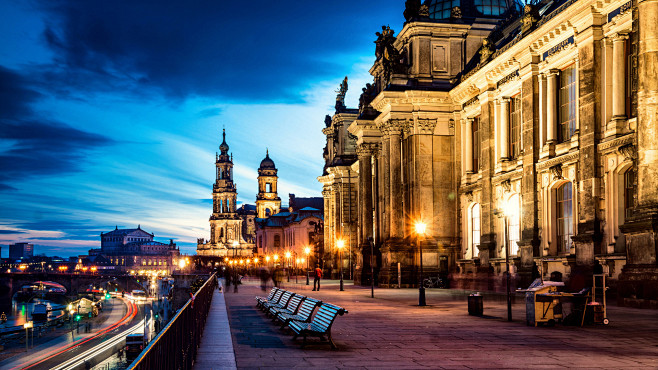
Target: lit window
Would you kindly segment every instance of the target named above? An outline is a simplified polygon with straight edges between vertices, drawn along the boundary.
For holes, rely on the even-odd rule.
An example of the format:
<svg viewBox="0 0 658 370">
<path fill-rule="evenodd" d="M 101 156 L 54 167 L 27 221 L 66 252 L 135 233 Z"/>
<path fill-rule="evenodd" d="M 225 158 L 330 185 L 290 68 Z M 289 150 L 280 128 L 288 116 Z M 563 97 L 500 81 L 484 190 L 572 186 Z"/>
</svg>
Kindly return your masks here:
<svg viewBox="0 0 658 370">
<path fill-rule="evenodd" d="M 476 258 L 479 254 L 479 250 L 481 231 L 481 214 L 480 205 L 481 204 L 477 203 L 472 206 L 471 211 L 471 243 L 473 254 L 473 258 Z"/>
<path fill-rule="evenodd" d="M 571 246 L 571 238 L 573 234 L 572 183 L 568 182 L 559 187 L 557 190 L 557 231 L 558 253 L 568 253 Z"/>
<path fill-rule="evenodd" d="M 576 116 L 576 102 L 577 98 L 576 93 L 577 75 L 575 66 L 570 66 L 560 72 L 560 81 L 559 104 L 560 109 L 559 114 L 559 142 L 568 142 L 575 132 Z"/>
<path fill-rule="evenodd" d="M 518 158 L 521 152 L 521 100 L 520 95 L 516 95 L 510 99 L 510 114 L 509 121 L 510 129 L 509 127 L 510 137 L 510 150 L 511 158 L 514 159 Z"/>
</svg>

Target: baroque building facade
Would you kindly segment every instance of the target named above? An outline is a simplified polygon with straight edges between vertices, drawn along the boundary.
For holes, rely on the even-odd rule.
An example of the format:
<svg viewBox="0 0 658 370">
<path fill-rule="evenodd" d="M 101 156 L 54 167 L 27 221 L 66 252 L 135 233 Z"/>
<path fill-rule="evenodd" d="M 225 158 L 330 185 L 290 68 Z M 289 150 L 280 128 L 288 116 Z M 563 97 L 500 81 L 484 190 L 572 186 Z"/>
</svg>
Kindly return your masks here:
<svg viewBox="0 0 658 370">
<path fill-rule="evenodd" d="M 210 225 L 210 240 L 198 239 L 197 246 L 197 255 L 202 256 L 217 257 L 252 256 L 254 244 L 246 241 L 243 236 L 244 229 L 243 224 L 244 220 L 237 211 L 237 189 L 233 179 L 233 158 L 228 153 L 230 148 L 226 142 L 226 133 L 223 129 L 223 140 L 219 147 L 220 153 L 216 155 L 216 179 L 213 185 L 213 212 L 209 219 Z"/>
<path fill-rule="evenodd" d="M 349 243 L 357 252 L 355 282 L 367 283 L 371 260 L 375 265 L 379 286 L 417 285 L 421 247 L 426 274 L 449 274 L 453 285 L 481 289 L 499 289 L 504 282 L 506 253 L 513 262 L 509 272 L 517 286 L 526 286 L 533 277 L 564 279 L 573 289 L 591 282 L 591 273 L 602 269 L 617 290 L 621 302 L 631 305 L 656 305 L 658 270 L 656 256 L 658 249 L 658 125 L 658 76 L 654 69 L 658 59 L 658 1 L 543 0 L 521 5 L 503 0 L 406 1 L 404 26 L 397 35 L 387 26 L 377 33 L 375 62 L 370 71 L 375 81 L 363 88 L 358 110 L 338 109 L 326 125 L 325 172 L 320 178 L 325 199 L 325 245 L 333 248 L 337 240 L 354 231 L 357 239 Z M 416 248 L 415 222 L 427 223 L 427 230 Z M 345 203 L 356 200 L 355 218 L 346 218 Z M 341 183 L 355 184 L 354 190 L 344 192 Z M 374 239 L 374 258 L 370 257 L 369 237 Z M 342 155 L 352 156 L 347 163 L 335 162 Z M 349 113 L 349 123 L 341 114 Z"/>
<path fill-rule="evenodd" d="M 160 242 L 154 240 L 154 235 L 145 231 L 139 226 L 135 229 L 117 229 L 100 234 L 102 248 L 89 250 L 89 256 L 96 260 L 101 257 L 118 271 L 136 273 L 147 271 L 170 274 L 179 267 L 180 251 L 172 239 L 168 244 Z"/>
</svg>

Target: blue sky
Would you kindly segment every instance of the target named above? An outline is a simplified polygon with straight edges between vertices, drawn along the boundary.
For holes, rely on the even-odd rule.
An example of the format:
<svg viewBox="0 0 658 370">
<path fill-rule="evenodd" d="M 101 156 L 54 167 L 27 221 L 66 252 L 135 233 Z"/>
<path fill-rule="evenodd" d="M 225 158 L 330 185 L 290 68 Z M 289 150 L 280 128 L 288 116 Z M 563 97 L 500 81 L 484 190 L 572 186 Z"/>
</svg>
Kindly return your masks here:
<svg viewBox="0 0 658 370">
<path fill-rule="evenodd" d="M 211 210 L 211 188 L 214 177 L 214 159 L 224 126 L 234 161 L 239 203 L 254 203 L 257 190 L 256 171 L 267 147 L 280 172 L 279 194 L 286 204 L 289 192 L 301 196 L 321 196 L 316 177 L 322 173 L 323 115 L 333 113 L 335 91 L 345 75 L 349 76 L 348 106 L 356 106 L 361 87 L 372 80 L 367 71 L 374 60 L 374 33 L 387 23 L 397 31 L 402 27 L 404 1 L 340 1 L 312 2 L 286 1 L 253 1 L 249 2 L 136 0 L 96 1 L 58 0 L 0 1 L 0 170 L 0 246 L 22 241 L 35 243 L 35 253 L 66 256 L 80 254 L 99 246 L 99 234 L 114 228 L 141 226 L 162 241 L 173 238 L 185 253 L 194 253 L 196 238 L 209 236 L 208 220 Z"/>
</svg>

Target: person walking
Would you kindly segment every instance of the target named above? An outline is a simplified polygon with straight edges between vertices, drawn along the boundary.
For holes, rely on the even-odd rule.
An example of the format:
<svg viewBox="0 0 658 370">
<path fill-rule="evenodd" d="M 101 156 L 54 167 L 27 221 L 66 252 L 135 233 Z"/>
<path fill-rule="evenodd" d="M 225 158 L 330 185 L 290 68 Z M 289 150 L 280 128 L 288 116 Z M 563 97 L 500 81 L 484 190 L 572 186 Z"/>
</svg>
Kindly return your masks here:
<svg viewBox="0 0 658 370">
<path fill-rule="evenodd" d="M 322 271 L 318 263 L 316 266 L 314 273 L 314 286 L 313 291 L 319 291 L 320 289 L 320 280 L 322 277 Z"/>
</svg>

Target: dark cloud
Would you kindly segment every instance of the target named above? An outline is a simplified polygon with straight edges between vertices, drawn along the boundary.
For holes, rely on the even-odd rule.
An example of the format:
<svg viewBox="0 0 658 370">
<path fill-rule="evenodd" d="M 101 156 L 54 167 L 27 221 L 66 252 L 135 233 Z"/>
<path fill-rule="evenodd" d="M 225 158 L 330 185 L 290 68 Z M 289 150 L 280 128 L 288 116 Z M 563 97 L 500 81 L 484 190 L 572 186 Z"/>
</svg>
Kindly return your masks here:
<svg viewBox="0 0 658 370">
<path fill-rule="evenodd" d="M 129 84 L 136 91 L 152 88 L 161 90 L 171 97 L 206 96 L 220 97 L 226 100 L 294 101 L 299 99 L 298 90 L 313 80 L 344 74 L 355 61 L 340 61 L 339 56 L 373 47 L 374 33 L 381 24 L 400 21 L 402 6 L 400 1 L 383 1 L 374 6 L 369 2 L 339 1 L 308 2 L 290 1 L 200 1 L 125 0 L 109 1 L 41 0 L 48 26 L 43 33 L 44 40 L 56 53 L 57 69 L 50 72 L 49 79 L 63 81 L 78 88 L 98 88 Z"/>
<path fill-rule="evenodd" d="M 23 180 L 29 176 L 58 174 L 63 172 L 74 171 L 78 169 L 88 151 L 98 147 L 112 144 L 112 140 L 103 136 L 82 131 L 69 126 L 63 123 L 41 117 L 32 111 L 32 105 L 37 103 L 38 99 L 41 95 L 33 90 L 30 86 L 30 81 L 22 75 L 0 66 L 0 140 L 5 148 L 0 154 L 0 188 L 14 189 L 6 183 L 12 180 Z"/>
<path fill-rule="evenodd" d="M 0 230 L 0 234 L 21 234 L 25 233 L 23 231 L 11 230 Z"/>
</svg>

